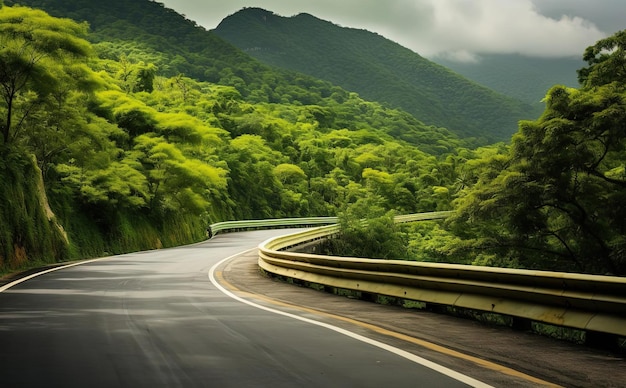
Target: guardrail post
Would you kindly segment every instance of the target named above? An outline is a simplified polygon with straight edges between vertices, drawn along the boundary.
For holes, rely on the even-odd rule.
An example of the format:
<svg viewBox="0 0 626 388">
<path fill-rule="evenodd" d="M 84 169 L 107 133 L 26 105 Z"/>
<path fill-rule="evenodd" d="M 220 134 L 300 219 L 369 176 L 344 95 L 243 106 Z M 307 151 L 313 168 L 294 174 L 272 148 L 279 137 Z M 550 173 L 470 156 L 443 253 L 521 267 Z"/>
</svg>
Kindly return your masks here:
<svg viewBox="0 0 626 388">
<path fill-rule="evenodd" d="M 532 331 L 532 320 L 519 317 L 512 317 L 512 323 L 511 327 L 516 330 L 523 331 Z"/>
<path fill-rule="evenodd" d="M 598 332 L 592 331 L 586 331 L 585 336 L 585 345 L 596 348 L 604 349 L 608 349 L 614 351 L 620 351 L 620 348 L 618 344 L 618 340 L 617 336 L 607 333 Z"/>
</svg>

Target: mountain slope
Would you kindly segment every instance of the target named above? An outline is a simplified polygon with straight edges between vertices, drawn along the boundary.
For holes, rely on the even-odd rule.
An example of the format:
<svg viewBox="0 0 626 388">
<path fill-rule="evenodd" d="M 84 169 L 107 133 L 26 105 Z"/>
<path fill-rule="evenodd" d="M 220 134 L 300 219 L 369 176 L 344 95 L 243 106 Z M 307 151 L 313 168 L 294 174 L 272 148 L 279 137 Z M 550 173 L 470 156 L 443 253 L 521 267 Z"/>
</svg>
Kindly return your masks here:
<svg viewBox="0 0 626 388">
<path fill-rule="evenodd" d="M 49 5 L 56 15 L 92 21 L 93 34 L 88 34 L 86 26 L 49 16 L 37 8 L 1 6 L 0 11 L 0 57 L 1 83 L 6 98 L 0 99 L 0 121 L 20 124 L 5 128 L 0 144 L 0 188 L 0 232 L 0 270 L 32 260 L 64 259 L 158 248 L 205 239 L 205 227 L 212 222 L 234 219 L 275 218 L 337 214 L 352 205 L 368 216 L 390 208 L 403 214 L 450 208 L 451 193 L 456 186 L 455 167 L 471 154 L 466 143 L 444 129 L 426 126 L 408 113 L 367 101 L 332 84 L 286 70 L 274 70 L 155 2 L 114 0 L 89 8 L 84 0 L 32 1 Z M 178 73 L 184 65 L 217 75 L 221 84 L 200 81 Z M 156 70 L 153 59 L 162 67 L 169 58 L 171 68 Z"/>
<path fill-rule="evenodd" d="M 145 51 L 153 53 L 152 61 L 159 67 L 160 73 L 170 76 L 182 73 L 191 78 L 216 82 L 221 78 L 220 72 L 236 63 L 251 76 L 268 71 L 266 67 L 219 37 L 205 30 L 183 16 L 157 2 L 145 0 L 141 1 L 111 0 L 104 2 L 97 2 L 90 0 L 23 0 L 17 1 L 7 0 L 3 3 L 9 5 L 18 4 L 41 9 L 53 16 L 88 22 L 90 27 L 90 40 L 96 42 L 109 42 L 120 47 L 131 60 L 134 52 Z"/>
<path fill-rule="evenodd" d="M 436 62 L 476 82 L 508 96 L 519 99 L 530 104 L 539 104 L 551 87 L 556 84 L 560 84 L 570 87 L 578 87 L 576 71 L 586 65 L 581 58 L 533 58 L 514 54 L 506 55 L 493 55 L 482 55 L 479 61 L 475 63 L 464 63 L 443 59 L 432 59 Z"/>
<path fill-rule="evenodd" d="M 286 18 L 258 8 L 246 8 L 223 20 L 214 32 L 251 55 L 268 64 L 302 72 L 329 81 L 346 89 L 358 92 L 365 99 L 380 101 L 404 109 L 426 123 L 446 127 L 465 137 L 482 137 L 492 140 L 505 140 L 516 130 L 518 119 L 533 118 L 537 113 L 529 105 L 502 95 L 472 82 L 379 35 L 367 31 L 341 27 L 307 14 Z"/>
<path fill-rule="evenodd" d="M 125 58 L 132 63 L 152 63 L 157 66 L 159 76 L 188 78 L 236 88 L 239 97 L 251 104 L 268 103 L 278 104 L 289 103 L 308 106 L 319 115 L 342 117 L 343 113 L 335 111 L 337 102 L 356 101 L 347 91 L 330 83 L 305 74 L 264 64 L 244 52 L 212 32 L 201 27 L 160 3 L 147 0 L 128 1 L 124 0 L 110 0 L 105 3 L 94 4 L 89 0 L 23 0 L 19 3 L 45 10 L 54 16 L 71 18 L 78 21 L 87 21 L 90 26 L 89 40 L 94 42 L 100 57 L 116 61 Z M 404 140 L 428 152 L 440 153 L 447 143 L 457 136 L 447 129 L 424 124 L 421 119 L 405 112 L 398 112 L 404 119 L 399 122 L 388 122 L 378 125 L 395 138 Z M 344 120 L 340 128 L 355 130 L 362 129 L 358 120 Z M 6 5 L 11 5 L 12 0 L 5 0 Z M 412 124 L 406 126 L 405 119 Z"/>
</svg>

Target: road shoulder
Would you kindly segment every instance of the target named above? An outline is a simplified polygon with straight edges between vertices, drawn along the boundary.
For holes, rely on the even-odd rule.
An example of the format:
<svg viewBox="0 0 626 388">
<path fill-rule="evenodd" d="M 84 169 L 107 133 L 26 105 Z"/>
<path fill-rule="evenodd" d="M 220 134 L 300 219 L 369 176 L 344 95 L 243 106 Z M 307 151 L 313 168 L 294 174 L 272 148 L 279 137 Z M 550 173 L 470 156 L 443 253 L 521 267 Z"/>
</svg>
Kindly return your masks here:
<svg viewBox="0 0 626 388">
<path fill-rule="evenodd" d="M 626 360 L 610 353 L 502 327 L 491 327 L 475 321 L 419 310 L 406 309 L 346 298 L 273 280 L 261 274 L 257 265 L 257 251 L 251 251 L 227 261 L 218 269 L 227 284 L 245 297 L 256 298 L 257 302 L 278 305 L 285 309 L 298 310 L 300 314 L 310 314 L 321 320 L 390 341 L 392 345 L 417 354 L 430 360 L 496 386 L 520 387 L 545 385 L 541 381 L 569 387 L 622 387 L 626 377 Z M 512 375 L 509 371 L 517 371 L 520 375 Z"/>
</svg>

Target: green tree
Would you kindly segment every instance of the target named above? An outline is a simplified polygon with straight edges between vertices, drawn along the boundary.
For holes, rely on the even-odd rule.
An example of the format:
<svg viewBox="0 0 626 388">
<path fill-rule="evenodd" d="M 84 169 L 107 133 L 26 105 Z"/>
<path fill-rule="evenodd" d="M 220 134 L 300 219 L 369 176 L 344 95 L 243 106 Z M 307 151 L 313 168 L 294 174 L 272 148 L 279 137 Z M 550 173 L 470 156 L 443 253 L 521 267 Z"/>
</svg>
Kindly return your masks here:
<svg viewBox="0 0 626 388">
<path fill-rule="evenodd" d="M 109 66 L 115 69 L 113 76 L 118 80 L 122 89 L 127 93 L 142 92 L 152 92 L 154 89 L 154 81 L 157 72 L 157 68 L 154 64 L 150 63 L 147 64 L 141 61 L 135 63 L 128 59 L 127 55 L 121 55 L 118 61 L 111 61 L 105 68 L 109 70 Z"/>
<path fill-rule="evenodd" d="M 330 240 L 326 248 L 332 254 L 344 256 L 377 258 L 386 259 L 403 259 L 407 257 L 408 238 L 394 222 L 395 211 L 386 211 L 383 205 L 384 199 L 374 195 L 358 199 L 355 203 L 348 206 L 339 216 L 340 232 L 338 236 Z"/>
<path fill-rule="evenodd" d="M 0 97 L 0 113 L 2 117 L 0 131 L 3 144 L 13 143 L 23 136 L 26 120 L 46 103 L 51 95 L 62 90 L 66 90 L 69 83 L 75 88 L 88 90 L 92 86 L 90 72 L 83 61 L 91 54 L 91 45 L 81 37 L 87 33 L 87 24 L 79 24 L 71 20 L 54 18 L 42 11 L 19 6 L 9 7 L 0 8 Z"/>
<path fill-rule="evenodd" d="M 626 149 L 626 79 L 623 72 L 625 34 L 619 33 L 586 50 L 585 58 L 590 66 L 580 71 L 583 87 L 577 90 L 555 85 L 547 94 L 545 113 L 536 121 L 522 121 L 517 135 L 513 139 L 510 155 L 504 169 L 495 170 L 503 165 L 493 158 L 494 168 L 458 200 L 457 227 L 467 222 L 472 226 L 462 233 L 474 230 L 478 236 L 476 247 L 487 248 L 529 267 L 603 273 L 626 274 Z"/>
<path fill-rule="evenodd" d="M 180 212 L 198 215 L 210 209 L 211 203 L 211 195 L 218 191 L 226 190 L 226 171 L 221 168 L 209 165 L 199 160 L 186 157 L 177 145 L 167 142 L 164 138 L 151 135 L 142 135 L 135 138 L 134 156 L 137 161 L 141 163 L 141 168 L 147 180 L 148 194 L 148 203 L 151 210 L 159 212 L 176 210 Z"/>
<path fill-rule="evenodd" d="M 303 181 L 307 178 L 303 170 L 299 167 L 295 165 L 287 163 L 277 165 L 274 169 L 274 174 L 279 181 L 283 184 L 297 184 Z"/>
<path fill-rule="evenodd" d="M 578 70 L 579 83 L 587 88 L 609 84 L 613 82 L 617 82 L 624 83 L 626 78 L 626 30 L 622 30 L 607 38 L 600 40 L 594 45 L 587 48 L 584 53 L 583 60 L 587 62 L 589 66 Z"/>
<path fill-rule="evenodd" d="M 225 157 L 230 170 L 228 190 L 232 198 L 238 205 L 235 210 L 237 218 L 241 219 L 281 217 L 285 215 L 280 206 L 281 201 L 280 183 L 274 173 L 276 165 L 286 160 L 280 153 L 272 150 L 260 136 L 246 134 L 233 139 L 230 143 L 230 149 Z"/>
</svg>

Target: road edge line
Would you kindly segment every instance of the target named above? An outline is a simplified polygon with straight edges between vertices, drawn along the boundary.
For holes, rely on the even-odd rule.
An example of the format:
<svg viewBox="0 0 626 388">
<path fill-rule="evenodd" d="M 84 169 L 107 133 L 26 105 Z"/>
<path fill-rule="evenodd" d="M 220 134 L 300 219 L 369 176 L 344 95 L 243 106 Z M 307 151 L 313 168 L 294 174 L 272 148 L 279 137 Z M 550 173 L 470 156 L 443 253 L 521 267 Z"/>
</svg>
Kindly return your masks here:
<svg viewBox="0 0 626 388">
<path fill-rule="evenodd" d="M 221 260 L 212 266 L 208 272 L 208 276 L 212 284 L 219 290 L 227 296 L 242 303 L 261 310 L 291 318 L 328 329 L 395 354 L 408 360 L 428 368 L 456 380 L 474 387 L 485 388 L 494 388 L 485 383 L 415 355 L 409 352 L 375 340 L 366 337 L 336 326 L 264 306 L 245 299 L 236 295 L 217 282 L 215 275 L 216 269 L 224 263 L 229 260 L 257 249 L 256 247 L 230 256 Z"/>
</svg>

